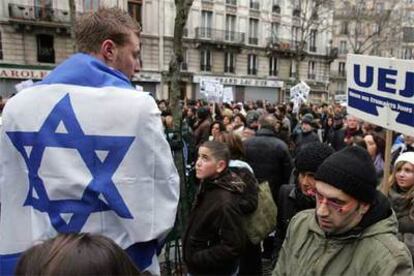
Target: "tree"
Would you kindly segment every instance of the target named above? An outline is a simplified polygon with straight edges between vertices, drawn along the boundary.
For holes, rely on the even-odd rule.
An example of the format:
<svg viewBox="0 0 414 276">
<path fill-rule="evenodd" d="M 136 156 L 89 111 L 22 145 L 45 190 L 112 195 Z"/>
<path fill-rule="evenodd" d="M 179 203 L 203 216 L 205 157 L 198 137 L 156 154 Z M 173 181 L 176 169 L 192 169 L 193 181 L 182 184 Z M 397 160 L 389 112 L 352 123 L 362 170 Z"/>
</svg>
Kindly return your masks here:
<svg viewBox="0 0 414 276">
<path fill-rule="evenodd" d="M 335 13 L 335 17 L 338 21 L 340 25 L 338 27 L 341 34 L 346 36 L 347 41 L 352 53 L 360 54 L 380 55 L 379 51 L 381 47 L 390 48 L 398 46 L 402 38 L 402 17 L 400 14 L 402 1 L 400 0 L 347 0 L 339 2 L 340 8 Z"/>
<path fill-rule="evenodd" d="M 76 52 L 77 49 L 75 41 L 75 28 L 74 28 L 76 20 L 76 5 L 75 0 L 69 0 L 69 10 L 70 14 L 71 30 L 71 38 L 73 45 L 73 52 Z"/>
</svg>

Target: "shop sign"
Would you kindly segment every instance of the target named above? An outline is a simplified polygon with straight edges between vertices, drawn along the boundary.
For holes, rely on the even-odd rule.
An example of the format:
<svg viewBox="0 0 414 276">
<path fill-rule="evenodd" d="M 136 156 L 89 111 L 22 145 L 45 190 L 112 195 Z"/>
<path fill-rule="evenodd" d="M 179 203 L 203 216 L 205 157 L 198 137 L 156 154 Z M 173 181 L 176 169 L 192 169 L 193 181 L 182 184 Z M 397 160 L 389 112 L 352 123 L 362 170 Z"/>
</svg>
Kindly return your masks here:
<svg viewBox="0 0 414 276">
<path fill-rule="evenodd" d="M 29 69 L 11 68 L 1 68 L 0 66 L 0 79 L 29 79 L 40 80 L 44 78 L 50 71 L 50 70 Z"/>
<path fill-rule="evenodd" d="M 225 85 L 242 86 L 265 87 L 271 87 L 282 88 L 284 84 L 283 81 L 273 80 L 264 79 L 244 78 L 237 77 L 217 76 L 208 76 L 196 75 L 192 78 L 194 83 L 200 83 L 202 79 L 203 80 L 209 79 L 217 81 L 221 84 Z"/>
</svg>

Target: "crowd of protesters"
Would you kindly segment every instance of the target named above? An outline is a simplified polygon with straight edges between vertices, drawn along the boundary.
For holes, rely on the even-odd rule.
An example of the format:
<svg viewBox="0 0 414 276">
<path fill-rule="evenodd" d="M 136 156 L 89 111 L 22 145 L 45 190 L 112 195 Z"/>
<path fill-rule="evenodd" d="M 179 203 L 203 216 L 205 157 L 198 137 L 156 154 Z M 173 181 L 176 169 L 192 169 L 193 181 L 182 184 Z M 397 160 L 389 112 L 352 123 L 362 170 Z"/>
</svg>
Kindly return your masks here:
<svg viewBox="0 0 414 276">
<path fill-rule="evenodd" d="M 392 174 L 389 180 L 383 180 L 385 148 L 385 130 L 378 126 L 364 122 L 346 112 L 346 108 L 340 105 L 316 104 L 302 105 L 297 113 L 293 113 L 293 104 L 272 104 L 262 101 L 243 103 L 210 104 L 200 100 L 186 103 L 183 109 L 183 122 L 187 165 L 194 165 L 200 183 L 187 231 L 184 237 L 184 257 L 190 274 L 262 275 L 262 260 L 270 260 L 275 269 L 273 275 L 371 275 L 411 275 L 414 249 L 414 137 L 395 133 L 392 150 Z M 257 192 L 254 187 L 265 181 L 269 183 L 274 201 L 278 209 L 276 230 L 258 245 L 253 244 L 243 235 L 242 218 L 252 211 L 257 204 Z M 167 131 L 172 118 L 166 101 L 160 101 L 159 105 Z M 244 169 L 243 173 L 234 169 L 234 160 Z M 228 145 L 228 154 L 223 143 Z"/>
</svg>

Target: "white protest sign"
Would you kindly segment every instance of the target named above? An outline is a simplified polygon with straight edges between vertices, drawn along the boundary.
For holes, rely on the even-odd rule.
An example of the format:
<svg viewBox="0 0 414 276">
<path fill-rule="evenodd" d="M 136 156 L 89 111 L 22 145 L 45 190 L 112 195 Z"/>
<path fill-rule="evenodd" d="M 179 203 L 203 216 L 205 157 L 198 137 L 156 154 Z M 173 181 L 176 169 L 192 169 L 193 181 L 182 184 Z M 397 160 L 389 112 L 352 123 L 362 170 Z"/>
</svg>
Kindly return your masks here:
<svg viewBox="0 0 414 276">
<path fill-rule="evenodd" d="M 202 79 L 200 82 L 200 94 L 206 97 L 208 101 L 221 102 L 223 98 L 223 90 L 224 90 L 223 86 L 218 80 L 208 79 Z"/>
<path fill-rule="evenodd" d="M 413 136 L 414 130 L 414 61 L 358 55 L 350 55 L 347 56 L 347 89 L 348 103 L 347 112 L 366 121 L 383 127 L 392 130 Z"/>
<path fill-rule="evenodd" d="M 27 88 L 28 88 L 34 85 L 34 84 L 33 80 L 29 79 L 30 80 L 23 81 L 15 85 L 16 91 L 19 92 L 24 89 Z"/>
<path fill-rule="evenodd" d="M 233 88 L 231 87 L 225 87 L 223 91 L 223 102 L 226 103 L 232 103 L 230 102 L 234 101 Z"/>
<path fill-rule="evenodd" d="M 301 82 L 294 86 L 290 89 L 290 99 L 294 104 L 293 112 L 296 113 L 299 111 L 299 108 L 302 103 L 306 103 L 309 95 L 310 89 L 310 88 L 305 82 L 301 81 Z"/>
</svg>

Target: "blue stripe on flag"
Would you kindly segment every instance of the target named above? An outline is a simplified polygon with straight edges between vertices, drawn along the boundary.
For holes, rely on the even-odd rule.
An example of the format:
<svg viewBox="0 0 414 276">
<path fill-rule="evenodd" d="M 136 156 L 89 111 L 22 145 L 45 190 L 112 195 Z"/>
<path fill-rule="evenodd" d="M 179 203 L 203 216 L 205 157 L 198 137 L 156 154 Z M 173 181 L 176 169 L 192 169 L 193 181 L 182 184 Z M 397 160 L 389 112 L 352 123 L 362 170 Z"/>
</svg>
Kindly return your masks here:
<svg viewBox="0 0 414 276">
<path fill-rule="evenodd" d="M 21 253 L 15 253 L 17 254 L 0 255 L 0 275 L 3 276 L 10 276 L 14 275 L 14 271 L 18 261 L 21 255 Z"/>
<path fill-rule="evenodd" d="M 156 254 L 157 250 L 157 244 L 158 246 L 157 240 L 150 240 L 152 241 L 137 243 L 134 244 L 125 250 L 135 264 L 140 270 L 141 271 L 143 271 L 151 265 L 153 256 Z"/>
</svg>

